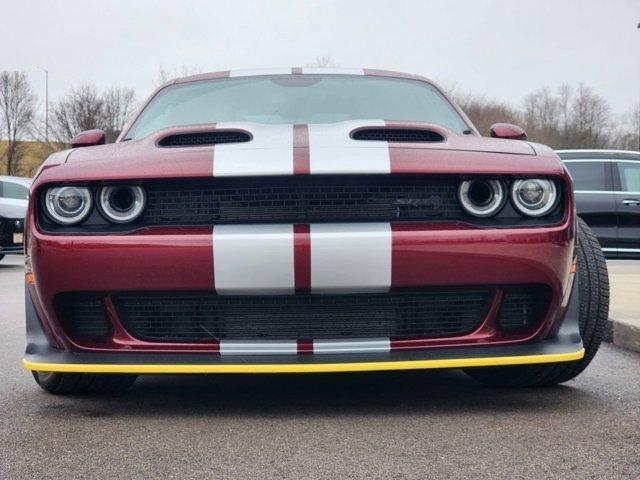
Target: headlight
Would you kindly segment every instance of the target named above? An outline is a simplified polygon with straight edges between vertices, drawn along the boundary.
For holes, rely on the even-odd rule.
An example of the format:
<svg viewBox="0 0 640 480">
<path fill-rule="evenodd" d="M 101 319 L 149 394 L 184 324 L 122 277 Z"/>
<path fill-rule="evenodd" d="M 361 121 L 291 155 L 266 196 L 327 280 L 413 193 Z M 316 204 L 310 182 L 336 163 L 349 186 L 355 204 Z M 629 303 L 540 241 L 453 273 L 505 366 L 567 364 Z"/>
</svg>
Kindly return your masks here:
<svg viewBox="0 0 640 480">
<path fill-rule="evenodd" d="M 64 225 L 70 225 L 78 223 L 85 219 L 90 212 L 92 207 L 92 197 L 90 189 L 86 187 L 65 186 L 51 188 L 47 190 L 45 198 L 45 206 L 47 215 L 55 222 Z"/>
<path fill-rule="evenodd" d="M 498 180 L 488 180 L 480 179 L 478 180 L 470 180 L 461 182 L 458 191 L 458 196 L 462 206 L 469 214 L 478 217 L 487 217 L 495 215 L 502 207 L 506 199 L 502 182 Z"/>
<path fill-rule="evenodd" d="M 550 212 L 557 204 L 559 198 L 557 186 L 553 181 L 545 179 L 523 179 L 514 181 L 511 190 L 511 197 L 514 205 L 519 212 L 525 215 L 533 217 L 538 217 L 543 216 Z"/>
<path fill-rule="evenodd" d="M 144 191 L 141 187 L 135 186 L 109 186 L 100 188 L 99 199 L 99 205 L 102 212 L 109 221 L 116 223 L 126 223 L 131 222 L 138 218 L 142 213 L 145 207 L 146 201 L 146 196 Z"/>
</svg>

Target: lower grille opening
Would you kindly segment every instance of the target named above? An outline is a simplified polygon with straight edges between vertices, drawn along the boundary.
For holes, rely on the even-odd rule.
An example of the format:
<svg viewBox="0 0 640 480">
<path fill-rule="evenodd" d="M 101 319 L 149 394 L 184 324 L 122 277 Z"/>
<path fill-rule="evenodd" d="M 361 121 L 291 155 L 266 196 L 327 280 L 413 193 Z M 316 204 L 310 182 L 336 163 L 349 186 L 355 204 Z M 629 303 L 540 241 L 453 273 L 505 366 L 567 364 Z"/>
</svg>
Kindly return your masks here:
<svg viewBox="0 0 640 480">
<path fill-rule="evenodd" d="M 490 290 L 470 290 L 458 291 L 439 291 L 421 292 L 411 291 L 374 294 L 262 296 L 217 296 L 208 294 L 122 294 L 117 296 L 117 304 L 123 326 L 132 336 L 144 340 L 159 342 L 203 342 L 223 340 L 355 339 L 385 337 L 417 338 L 464 335 L 476 329 L 485 318 L 492 295 Z"/>
<path fill-rule="evenodd" d="M 109 325 L 102 302 L 99 298 L 84 298 L 82 299 L 74 299 L 68 302 L 60 302 L 64 306 L 60 314 L 62 323 L 64 329 L 71 338 L 79 340 L 85 340 L 90 342 L 103 340 L 109 334 Z"/>
<path fill-rule="evenodd" d="M 531 328 L 537 320 L 537 314 L 539 307 L 539 302 L 534 292 L 507 292 L 504 297 L 501 305 L 498 319 L 500 327 L 504 330 L 511 331 Z"/>
</svg>

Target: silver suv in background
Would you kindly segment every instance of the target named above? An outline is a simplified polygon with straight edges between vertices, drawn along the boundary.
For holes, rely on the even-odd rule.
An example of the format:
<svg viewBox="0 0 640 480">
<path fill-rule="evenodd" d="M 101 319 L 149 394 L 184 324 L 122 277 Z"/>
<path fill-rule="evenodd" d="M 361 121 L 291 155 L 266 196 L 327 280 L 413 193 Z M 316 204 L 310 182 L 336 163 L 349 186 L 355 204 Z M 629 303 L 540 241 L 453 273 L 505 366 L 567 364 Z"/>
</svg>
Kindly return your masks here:
<svg viewBox="0 0 640 480">
<path fill-rule="evenodd" d="M 4 257 L 6 253 L 23 253 L 23 241 L 24 221 L 27 210 L 29 189 L 32 181 L 30 178 L 6 176 L 0 176 L 0 260 Z"/>
<path fill-rule="evenodd" d="M 573 179 L 577 212 L 593 230 L 601 244 L 607 258 L 640 258 L 640 152 L 608 150 L 560 150 L 556 152 L 566 165 Z"/>
</svg>

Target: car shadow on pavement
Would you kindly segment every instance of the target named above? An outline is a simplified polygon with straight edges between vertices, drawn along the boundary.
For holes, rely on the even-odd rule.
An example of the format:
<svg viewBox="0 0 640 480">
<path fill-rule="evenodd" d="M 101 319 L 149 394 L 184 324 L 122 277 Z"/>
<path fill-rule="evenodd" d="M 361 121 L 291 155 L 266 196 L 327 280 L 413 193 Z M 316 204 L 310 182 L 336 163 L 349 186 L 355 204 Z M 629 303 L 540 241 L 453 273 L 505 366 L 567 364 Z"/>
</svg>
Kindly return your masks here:
<svg viewBox="0 0 640 480">
<path fill-rule="evenodd" d="M 467 377 L 460 371 L 445 371 L 360 373 L 354 374 L 247 375 L 141 376 L 131 390 L 122 394 L 99 394 L 77 397 L 47 397 L 65 401 L 40 404 L 40 413 L 61 413 L 91 417 L 114 416 L 119 417 L 134 416 L 253 416 L 275 418 L 304 414 L 318 416 L 425 413 L 500 412 L 546 409 L 570 412 L 582 403 L 593 403 L 591 395 L 586 391 L 568 386 L 520 389 L 516 388 L 495 388 L 483 386 Z"/>
</svg>

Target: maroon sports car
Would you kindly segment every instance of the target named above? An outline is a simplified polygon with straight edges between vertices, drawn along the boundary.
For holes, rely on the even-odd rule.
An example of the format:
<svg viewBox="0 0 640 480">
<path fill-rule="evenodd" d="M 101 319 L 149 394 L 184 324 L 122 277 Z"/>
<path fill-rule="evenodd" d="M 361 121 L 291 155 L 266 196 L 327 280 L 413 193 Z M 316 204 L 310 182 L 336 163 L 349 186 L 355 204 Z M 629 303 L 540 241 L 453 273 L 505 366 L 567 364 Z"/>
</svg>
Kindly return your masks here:
<svg viewBox="0 0 640 480">
<path fill-rule="evenodd" d="M 27 345 L 24 363 L 44 390 L 59 393 L 125 389 L 141 374 L 333 372 L 447 368 L 461 368 L 480 382 L 503 385 L 544 385 L 565 382 L 580 373 L 592 359 L 602 338 L 608 307 L 608 279 L 603 255 L 589 228 L 575 216 L 571 178 L 553 150 L 527 141 L 522 129 L 497 123 L 484 139 L 457 105 L 433 83 L 421 77 L 377 70 L 295 68 L 260 71 L 231 71 L 181 78 L 163 85 L 147 101 L 114 144 L 105 145 L 102 131 L 83 132 L 73 140 L 72 149 L 52 154 L 33 181 L 26 230 L 26 285 Z"/>
</svg>

